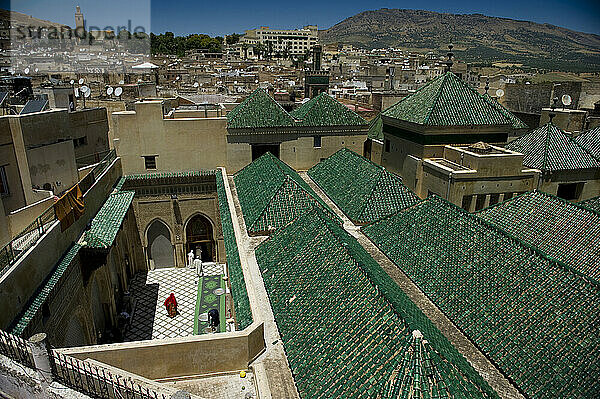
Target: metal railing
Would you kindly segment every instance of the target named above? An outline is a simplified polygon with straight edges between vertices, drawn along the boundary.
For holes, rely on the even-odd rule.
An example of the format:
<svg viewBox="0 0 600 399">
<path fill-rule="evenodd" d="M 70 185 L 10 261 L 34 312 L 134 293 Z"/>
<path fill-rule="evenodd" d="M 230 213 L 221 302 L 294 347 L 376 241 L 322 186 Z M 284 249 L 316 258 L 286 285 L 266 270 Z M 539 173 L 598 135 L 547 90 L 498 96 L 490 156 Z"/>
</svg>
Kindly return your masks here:
<svg viewBox="0 0 600 399">
<path fill-rule="evenodd" d="M 160 393 L 129 378 L 121 375 L 112 373 L 106 368 L 92 364 L 52 350 L 51 352 L 53 368 L 53 375 L 57 381 L 66 386 L 95 398 L 110 399 L 166 399 L 170 396 Z"/>
<path fill-rule="evenodd" d="M 55 220 L 57 220 L 54 208 L 53 206 L 46 210 L 27 227 L 15 237 L 10 242 L 0 249 L 0 278 L 6 273 L 11 265 L 17 261 L 27 250 L 36 244 L 39 239 L 48 229 Z M 116 154 L 115 150 L 111 150 L 90 172 L 78 182 L 82 193 L 86 193 L 93 184 L 98 176 L 106 170 L 116 158 Z"/>
<path fill-rule="evenodd" d="M 145 385 L 128 377 L 111 372 L 107 368 L 60 353 L 56 350 L 47 348 L 47 353 L 35 355 L 46 357 L 46 363 L 49 359 L 51 366 L 52 378 L 64 385 L 94 398 L 111 399 L 169 399 L 171 395 L 166 395 L 153 389 L 151 385 Z M 26 340 L 0 329 L 0 354 L 8 357 L 18 363 L 32 369 L 36 369 L 34 358 L 30 346 Z"/>
<path fill-rule="evenodd" d="M 88 166 L 99 162 L 108 155 L 111 151 L 112 150 L 106 150 L 108 151 L 104 151 L 76 158 L 76 162 L 77 168 L 80 168 Z"/>
<path fill-rule="evenodd" d="M 26 342 L 23 338 L 14 335 L 1 330 L 0 331 L 0 353 L 19 363 L 31 368 L 34 367 L 33 357 L 31 351 Z"/>
</svg>

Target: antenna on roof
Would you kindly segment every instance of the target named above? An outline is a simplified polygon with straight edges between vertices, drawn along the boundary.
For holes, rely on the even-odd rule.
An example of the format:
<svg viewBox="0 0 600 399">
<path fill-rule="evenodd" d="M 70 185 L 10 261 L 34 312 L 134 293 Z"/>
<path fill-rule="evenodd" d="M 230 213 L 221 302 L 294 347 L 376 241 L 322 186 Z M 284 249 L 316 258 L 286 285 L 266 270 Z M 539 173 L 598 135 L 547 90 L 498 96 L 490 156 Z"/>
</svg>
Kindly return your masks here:
<svg viewBox="0 0 600 399">
<path fill-rule="evenodd" d="M 553 119 L 556 115 L 556 111 L 555 113 L 556 104 L 558 103 L 558 97 L 554 97 L 552 101 L 553 101 L 552 105 L 551 106 L 551 110 L 549 114 L 549 121 L 551 124 Z"/>
<path fill-rule="evenodd" d="M 485 90 L 485 94 L 488 94 L 489 86 L 489 75 L 486 79 Z"/>
<path fill-rule="evenodd" d="M 454 47 L 452 43 L 448 45 L 449 52 L 447 53 L 448 59 L 447 64 L 446 62 L 447 67 L 447 71 L 448 73 L 451 69 L 453 64 L 453 58 L 454 54 L 452 51 L 453 47 Z"/>
</svg>

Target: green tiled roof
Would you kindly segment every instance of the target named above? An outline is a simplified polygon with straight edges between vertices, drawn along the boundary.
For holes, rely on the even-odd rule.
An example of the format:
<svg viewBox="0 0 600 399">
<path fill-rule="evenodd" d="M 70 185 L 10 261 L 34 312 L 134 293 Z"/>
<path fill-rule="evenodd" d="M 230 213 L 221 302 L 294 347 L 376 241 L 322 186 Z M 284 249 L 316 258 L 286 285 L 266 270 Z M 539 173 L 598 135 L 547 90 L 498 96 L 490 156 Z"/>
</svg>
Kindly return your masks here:
<svg viewBox="0 0 600 399">
<path fill-rule="evenodd" d="M 324 92 L 323 92 L 290 113 L 294 118 L 298 120 L 298 124 L 304 126 L 346 126 L 367 125 L 368 122 L 363 118 Z"/>
<path fill-rule="evenodd" d="M 600 389 L 600 364 L 589 360 L 600 358 L 600 341 L 598 337 L 600 291 L 596 283 L 560 262 L 553 260 L 473 215 L 434 195 L 415 206 L 361 229 L 402 271 L 409 276 L 430 299 L 529 397 L 545 398 L 570 397 L 593 397 Z"/>
<path fill-rule="evenodd" d="M 451 72 L 448 72 L 428 83 L 414 93 L 404 98 L 381 113 L 385 116 L 427 126 L 454 126 L 477 125 L 512 125 L 512 121 L 494 105 L 493 105 L 474 89 Z"/>
<path fill-rule="evenodd" d="M 78 253 L 78 252 L 81 247 L 79 244 L 74 244 L 58 263 L 49 277 L 38 292 L 30 302 L 12 330 L 12 334 L 19 335 L 23 334 L 30 323 L 38 315 L 41 310 L 43 305 L 52 293 L 66 271 L 68 267 Z"/>
<path fill-rule="evenodd" d="M 235 317 L 238 329 L 244 329 L 252 323 L 253 319 L 249 302 L 248 294 L 244 277 L 240 261 L 239 253 L 226 192 L 224 184 L 222 171 L 219 169 L 216 173 L 217 194 L 218 198 L 220 215 L 222 227 L 228 268 L 235 313 Z"/>
<path fill-rule="evenodd" d="M 227 123 L 229 128 L 249 128 L 282 127 L 293 126 L 295 122 L 293 118 L 262 88 L 258 88 L 240 104 L 227 114 Z"/>
<path fill-rule="evenodd" d="M 110 195 L 96 215 L 92 220 L 90 229 L 85 234 L 86 246 L 92 248 L 109 248 L 113 243 L 119 230 L 135 194 L 135 191 L 120 191 Z"/>
<path fill-rule="evenodd" d="M 255 234 L 272 232 L 290 222 L 306 211 L 316 206 L 326 211 L 334 219 L 339 220 L 336 215 L 332 212 L 322 200 L 294 170 L 271 154 L 266 153 L 237 173 L 234 179 L 246 226 L 249 232 Z"/>
<path fill-rule="evenodd" d="M 399 397 L 424 398 L 477 398 L 497 396 L 469 364 L 357 242 L 337 224 L 333 223 L 316 208 L 276 232 L 256 249 L 256 255 L 284 348 L 301 398 L 395 398 Z M 430 344 L 425 348 L 416 329 L 420 329 Z"/>
<path fill-rule="evenodd" d="M 575 137 L 575 141 L 591 153 L 597 158 L 600 159 L 600 126 L 582 133 L 579 136 Z"/>
<path fill-rule="evenodd" d="M 347 149 L 341 149 L 309 170 L 308 174 L 313 180 L 352 221 L 359 223 L 369 223 L 394 213 L 400 210 L 413 205 L 419 201 L 418 197 L 403 184 L 400 177 L 387 171 L 382 167 Z"/>
<path fill-rule="evenodd" d="M 383 123 L 381 118 L 381 114 L 378 114 L 376 118 L 375 118 L 370 122 L 368 134 L 368 138 L 375 140 L 383 141 L 384 139 L 383 128 Z"/>
<path fill-rule="evenodd" d="M 565 132 L 551 123 L 548 123 L 543 126 L 513 141 L 506 145 L 507 149 L 524 154 L 524 165 L 530 168 L 534 168 L 549 172 L 563 170 L 572 170 L 592 168 L 600 168 L 600 161 L 584 148 Z"/>
<path fill-rule="evenodd" d="M 510 111 L 487 93 L 482 96 L 499 111 L 506 117 L 510 120 L 513 129 L 528 129 L 528 126 Z"/>
<path fill-rule="evenodd" d="M 537 191 L 523 194 L 509 200 L 480 211 L 477 216 L 532 246 L 536 247 L 548 255 L 572 267 L 579 272 L 600 282 L 600 214 L 546 193 Z"/>
<path fill-rule="evenodd" d="M 137 174 L 127 175 L 123 177 L 126 181 L 147 180 L 151 179 L 174 178 L 197 177 L 214 176 L 216 172 L 215 170 L 200 170 L 198 171 L 172 172 L 159 172 L 143 174 Z"/>
<path fill-rule="evenodd" d="M 227 127 L 235 129 L 252 129 L 286 127 L 296 126 L 300 127 L 345 126 L 366 126 L 369 122 L 325 93 L 320 94 L 290 113 L 286 112 L 264 89 L 258 88 L 253 93 L 227 115 Z"/>
<path fill-rule="evenodd" d="M 600 196 L 599 196 L 583 201 L 579 202 L 579 206 L 580 205 L 586 208 L 594 211 L 600 213 Z"/>
</svg>

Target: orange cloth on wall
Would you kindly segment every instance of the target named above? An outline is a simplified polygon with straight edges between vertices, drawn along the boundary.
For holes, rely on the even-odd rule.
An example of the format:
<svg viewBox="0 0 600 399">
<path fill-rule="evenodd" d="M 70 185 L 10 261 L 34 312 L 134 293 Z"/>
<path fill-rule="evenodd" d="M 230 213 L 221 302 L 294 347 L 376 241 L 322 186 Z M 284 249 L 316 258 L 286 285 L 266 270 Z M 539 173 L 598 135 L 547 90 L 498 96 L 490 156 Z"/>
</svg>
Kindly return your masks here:
<svg viewBox="0 0 600 399">
<path fill-rule="evenodd" d="M 61 224 L 61 231 L 65 231 L 69 227 L 83 214 L 85 207 L 83 196 L 79 185 L 77 184 L 63 195 L 54 205 L 55 213 Z"/>
</svg>

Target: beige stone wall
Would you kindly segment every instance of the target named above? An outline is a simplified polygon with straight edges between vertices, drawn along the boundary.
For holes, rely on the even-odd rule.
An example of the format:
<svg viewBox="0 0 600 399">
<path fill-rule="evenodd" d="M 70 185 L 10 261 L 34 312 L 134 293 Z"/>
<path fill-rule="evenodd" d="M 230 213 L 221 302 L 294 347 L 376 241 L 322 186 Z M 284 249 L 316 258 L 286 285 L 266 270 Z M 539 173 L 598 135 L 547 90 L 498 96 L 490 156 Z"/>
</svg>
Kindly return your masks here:
<svg viewBox="0 0 600 399">
<path fill-rule="evenodd" d="M 118 155 L 122 158 L 124 174 L 131 174 L 153 172 L 145 169 L 143 155 L 156 155 L 156 171 L 180 171 L 210 169 L 227 165 L 226 118 L 168 119 L 163 119 L 162 112 L 162 103 L 158 101 L 136 103 L 136 111 L 117 112 L 112 114 L 114 127 L 115 145 Z"/>
<path fill-rule="evenodd" d="M 261 353 L 265 350 L 264 327 L 262 323 L 254 323 L 243 331 L 226 333 L 192 336 L 171 339 L 167 339 L 63 349 L 59 351 L 82 360 L 92 359 L 150 379 L 162 379 L 186 376 L 197 376 L 206 374 L 242 370 L 247 369 L 250 363 Z M 148 359 L 158 359 L 161 361 L 148 361 Z"/>
<path fill-rule="evenodd" d="M 307 170 L 318 163 L 322 160 L 330 156 L 341 148 L 347 148 L 362 155 L 364 142 L 366 139 L 366 134 L 362 135 L 334 136 L 321 136 L 321 148 L 314 148 L 314 137 L 302 137 L 295 140 L 283 142 L 280 147 L 280 159 L 296 170 L 302 171 Z"/>
<path fill-rule="evenodd" d="M 74 149 L 72 141 L 64 141 L 39 147 L 32 148 L 27 150 L 27 155 L 31 180 L 32 185 L 43 188 L 45 184 L 50 184 L 50 188 L 56 195 L 69 188 L 79 180 L 75 157 Z"/>
</svg>

